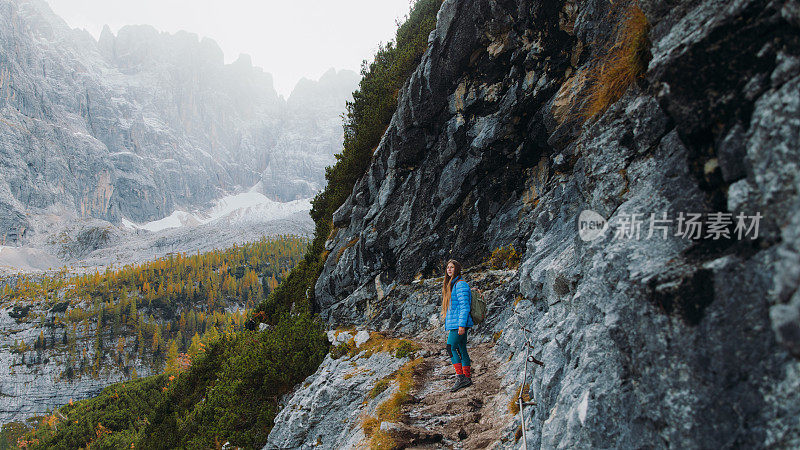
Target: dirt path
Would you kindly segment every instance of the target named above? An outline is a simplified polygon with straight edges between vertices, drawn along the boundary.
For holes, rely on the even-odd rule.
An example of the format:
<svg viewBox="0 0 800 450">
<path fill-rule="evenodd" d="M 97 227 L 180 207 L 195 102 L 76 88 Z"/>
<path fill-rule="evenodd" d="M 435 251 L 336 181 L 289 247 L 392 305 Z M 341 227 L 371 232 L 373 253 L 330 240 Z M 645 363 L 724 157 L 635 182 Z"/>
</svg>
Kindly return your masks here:
<svg viewBox="0 0 800 450">
<path fill-rule="evenodd" d="M 495 369 L 501 364 L 494 358 L 491 344 L 485 343 L 469 347 L 473 371 L 473 385 L 453 393 L 448 392 L 455 380 L 454 370 L 446 353 L 443 342 L 417 342 L 421 348 L 420 353 L 427 356 L 415 375 L 415 387 L 412 391 L 413 400 L 404 406 L 404 428 L 391 434 L 402 447 L 412 449 L 450 448 L 457 449 L 473 449 L 490 447 L 499 440 L 503 429 L 513 419 L 508 412 L 506 396 L 501 393 L 500 379 Z"/>
</svg>

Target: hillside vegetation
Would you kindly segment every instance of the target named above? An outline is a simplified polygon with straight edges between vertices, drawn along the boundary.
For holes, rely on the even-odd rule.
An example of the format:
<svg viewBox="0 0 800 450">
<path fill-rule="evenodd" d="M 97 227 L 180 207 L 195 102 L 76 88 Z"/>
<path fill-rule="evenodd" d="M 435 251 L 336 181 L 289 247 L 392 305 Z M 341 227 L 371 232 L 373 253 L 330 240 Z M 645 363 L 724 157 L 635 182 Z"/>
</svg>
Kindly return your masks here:
<svg viewBox="0 0 800 450">
<path fill-rule="evenodd" d="M 174 361 L 178 352 L 196 354 L 199 343 L 214 340 L 222 331 L 232 328 L 242 328 L 248 310 L 274 289 L 297 263 L 307 246 L 306 239 L 293 236 L 280 236 L 226 249 L 188 256 L 175 254 L 149 262 L 70 277 L 64 271 L 37 280 L 27 277 L 5 286 L 0 304 L 13 306 L 12 314 L 18 323 L 38 324 L 43 329 L 35 341 L 20 340 L 14 343 L 13 351 L 19 355 L 20 363 L 31 363 L 30 351 L 35 350 L 35 358 L 40 358 L 43 350 L 63 350 L 69 353 L 69 361 L 62 371 L 62 378 L 72 379 L 84 375 L 96 376 L 109 363 L 130 374 L 129 360 L 139 356 L 148 360 L 157 372 L 170 355 Z M 94 346 L 90 351 L 77 345 L 78 336 L 94 335 Z M 42 304 L 39 313 L 31 312 L 30 305 Z"/>
</svg>

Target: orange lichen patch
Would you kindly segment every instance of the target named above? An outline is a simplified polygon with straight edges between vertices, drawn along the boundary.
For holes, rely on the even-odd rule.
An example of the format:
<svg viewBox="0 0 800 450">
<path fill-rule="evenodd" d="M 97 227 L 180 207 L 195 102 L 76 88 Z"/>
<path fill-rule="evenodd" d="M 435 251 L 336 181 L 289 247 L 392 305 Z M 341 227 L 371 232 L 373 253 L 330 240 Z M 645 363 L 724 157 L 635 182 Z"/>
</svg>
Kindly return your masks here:
<svg viewBox="0 0 800 450">
<path fill-rule="evenodd" d="M 569 78 L 562 84 L 553 101 L 551 107 L 551 112 L 553 116 L 559 123 L 563 123 L 569 119 L 574 118 L 573 108 L 579 104 L 584 94 L 585 88 L 590 81 L 590 76 L 586 70 L 580 70 Z"/>
<path fill-rule="evenodd" d="M 511 269 L 518 267 L 520 263 L 520 256 L 510 243 L 508 246 L 503 247 L 499 247 L 492 251 L 492 252 L 488 259 L 488 262 L 493 269 L 502 269 L 506 268 Z"/>
<path fill-rule="evenodd" d="M 370 416 L 365 416 L 361 422 L 361 426 L 366 436 L 372 436 L 373 433 L 379 429 L 380 425 L 380 421 L 374 417 Z"/>
<path fill-rule="evenodd" d="M 372 399 L 384 392 L 389 386 L 391 382 L 391 377 L 388 377 L 377 381 L 366 397 L 369 399 Z"/>
<path fill-rule="evenodd" d="M 356 349 L 352 354 L 360 353 L 367 357 L 380 352 L 390 352 L 399 357 L 408 356 L 419 348 L 416 344 L 409 340 L 403 339 L 390 338 L 379 332 L 371 332 L 369 340 Z"/>
<path fill-rule="evenodd" d="M 336 261 L 338 264 L 338 262 L 346 249 L 347 250 L 358 242 L 359 238 L 358 235 L 354 238 L 343 247 L 338 250 L 336 257 Z"/>
<path fill-rule="evenodd" d="M 629 191 L 629 180 L 627 174 L 627 170 L 623 168 L 623 169 L 618 170 L 617 173 L 622 177 L 624 181 L 624 185 L 622 190 L 620 194 L 621 197 L 628 193 Z"/>
<path fill-rule="evenodd" d="M 329 234 L 326 240 L 329 240 L 333 238 L 336 234 L 338 232 L 339 228 L 335 227 L 332 226 Z"/>
<path fill-rule="evenodd" d="M 414 387 L 414 374 L 418 366 L 423 362 L 423 358 L 418 358 L 408 362 L 401 367 L 395 375 L 395 379 L 398 384 L 398 389 L 389 398 L 378 406 L 376 412 L 379 418 L 383 421 L 396 421 L 400 419 L 402 405 L 409 401 L 411 398 L 410 390 Z"/>
<path fill-rule="evenodd" d="M 495 343 L 499 340 L 502 335 L 502 330 L 497 332 L 492 335 L 492 342 Z"/>
<path fill-rule="evenodd" d="M 538 194 L 536 190 L 536 185 L 531 185 L 524 191 L 522 196 L 522 200 L 524 204 L 528 205 L 532 204 L 538 200 Z"/>
<path fill-rule="evenodd" d="M 636 1 L 631 1 L 628 5 L 618 28 L 615 43 L 604 57 L 595 63 L 589 74 L 590 89 L 587 101 L 582 114 L 583 118 L 587 120 L 603 112 L 611 105 L 621 98 L 629 86 L 646 71 L 650 56 L 649 50 L 650 44 L 649 38 L 650 24 Z"/>
<path fill-rule="evenodd" d="M 367 368 L 363 367 L 359 367 L 355 364 L 355 368 L 351 371 L 346 374 L 342 377 L 346 380 L 351 378 L 357 375 L 370 372 Z"/>
<path fill-rule="evenodd" d="M 380 449 L 395 448 L 397 444 L 387 432 L 380 430 L 380 423 L 385 422 L 395 422 L 401 419 L 403 405 L 411 400 L 411 391 L 415 384 L 415 375 L 419 367 L 423 362 L 424 358 L 417 358 L 406 363 L 396 372 L 388 377 L 376 383 L 376 387 L 380 385 L 388 386 L 392 381 L 396 382 L 398 387 L 392 395 L 378 406 L 376 410 L 376 417 L 367 416 L 363 418 L 361 424 L 365 434 L 368 438 L 368 444 L 370 449 Z"/>
<path fill-rule="evenodd" d="M 523 402 L 530 402 L 530 397 L 529 393 L 530 385 L 526 383 L 524 386 L 520 386 L 517 390 L 515 394 L 511 399 L 508 404 L 508 409 L 510 413 L 516 415 L 519 411 L 519 402 L 520 393 L 522 393 L 522 398 Z"/>
</svg>

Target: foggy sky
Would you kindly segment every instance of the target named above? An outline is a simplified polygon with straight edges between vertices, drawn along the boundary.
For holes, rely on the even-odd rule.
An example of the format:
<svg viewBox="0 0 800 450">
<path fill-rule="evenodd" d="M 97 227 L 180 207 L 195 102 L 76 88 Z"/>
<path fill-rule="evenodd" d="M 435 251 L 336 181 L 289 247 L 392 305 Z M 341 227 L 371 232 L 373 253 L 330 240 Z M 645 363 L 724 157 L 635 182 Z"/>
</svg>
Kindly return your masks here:
<svg viewBox="0 0 800 450">
<path fill-rule="evenodd" d="M 104 24 L 108 24 L 115 35 L 122 26 L 129 24 L 150 24 L 160 31 L 174 32 L 183 30 L 214 39 L 224 52 L 226 64 L 235 61 L 241 52 L 251 55 L 253 64 L 272 74 L 277 92 L 286 98 L 301 77 L 317 79 L 329 68 L 359 70 L 362 59 L 371 58 L 380 42 L 384 43 L 394 38 L 396 20 L 400 20 L 409 12 L 410 0 L 288 0 L 280 1 L 226 0 L 222 1 L 196 0 L 47 0 L 52 9 L 72 27 L 87 29 L 97 40 Z"/>
</svg>

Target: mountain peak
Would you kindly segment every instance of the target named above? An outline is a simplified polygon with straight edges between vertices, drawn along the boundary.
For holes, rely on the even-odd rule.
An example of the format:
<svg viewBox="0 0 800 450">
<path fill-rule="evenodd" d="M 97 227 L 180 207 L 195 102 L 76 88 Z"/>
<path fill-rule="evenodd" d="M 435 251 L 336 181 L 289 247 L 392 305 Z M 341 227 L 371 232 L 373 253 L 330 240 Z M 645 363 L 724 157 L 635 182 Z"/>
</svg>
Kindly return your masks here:
<svg viewBox="0 0 800 450">
<path fill-rule="evenodd" d="M 113 33 L 108 24 L 104 24 L 104 25 L 100 34 L 101 39 L 104 35 L 109 35 L 110 37 L 114 37 Z"/>
<path fill-rule="evenodd" d="M 238 57 L 231 65 L 244 67 L 248 68 L 252 68 L 252 59 L 250 55 L 245 53 L 240 53 Z"/>
<path fill-rule="evenodd" d="M 112 60 L 114 53 L 114 45 L 115 37 L 108 24 L 105 24 L 101 32 L 97 42 L 100 53 L 108 60 Z"/>
<path fill-rule="evenodd" d="M 330 79 L 336 77 L 337 73 L 336 69 L 334 67 L 330 67 L 320 78 L 320 82 L 321 81 L 325 79 Z"/>
</svg>

